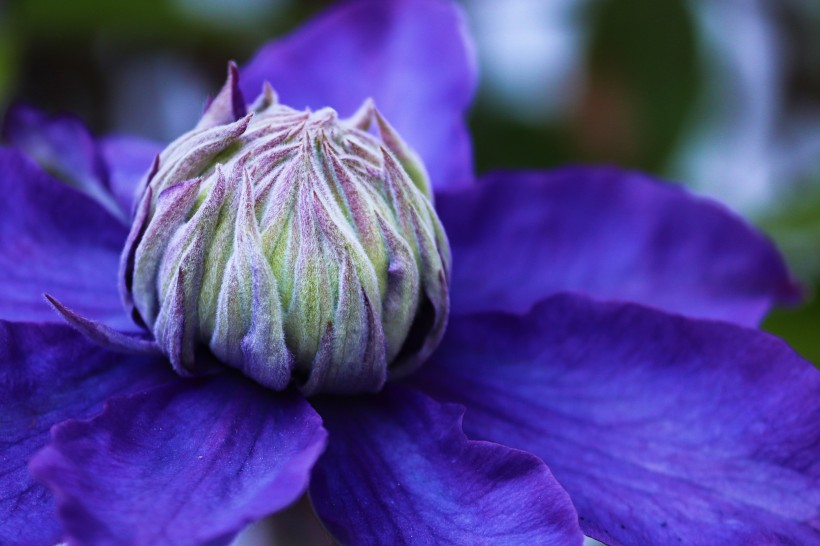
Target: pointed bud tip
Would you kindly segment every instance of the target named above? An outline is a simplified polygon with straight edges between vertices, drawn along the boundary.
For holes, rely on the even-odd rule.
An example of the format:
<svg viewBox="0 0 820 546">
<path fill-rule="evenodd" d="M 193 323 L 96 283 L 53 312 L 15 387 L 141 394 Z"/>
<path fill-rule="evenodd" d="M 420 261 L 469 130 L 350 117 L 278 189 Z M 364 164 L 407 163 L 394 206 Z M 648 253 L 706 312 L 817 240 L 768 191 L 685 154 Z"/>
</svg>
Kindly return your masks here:
<svg viewBox="0 0 820 546">
<path fill-rule="evenodd" d="M 228 61 L 226 80 L 220 92 L 211 100 L 207 102 L 204 113 L 196 127 L 198 129 L 208 128 L 233 122 L 247 115 L 247 106 L 242 92 L 239 86 L 240 73 L 237 64 L 233 61 Z"/>
<path fill-rule="evenodd" d="M 233 96 L 238 73 L 232 63 L 227 82 L 198 127 L 169 146 L 149 183 L 151 206 L 146 208 L 145 233 L 128 251 L 123 286 L 132 291 L 134 305 L 177 370 L 186 374 L 196 373 L 196 347 L 205 345 L 223 362 L 272 389 L 286 388 L 282 377 L 299 381 L 305 394 L 371 392 L 380 389 L 387 376 L 418 366 L 441 339 L 449 307 L 447 292 L 447 240 L 426 194 L 417 190 L 413 172 L 406 167 L 413 154 L 368 98 L 351 118 L 341 121 L 333 108 L 297 111 L 277 103 L 269 84 L 243 117 L 230 116 L 217 123 Z M 193 177 L 200 180 L 190 197 L 170 198 L 164 192 Z M 375 119 L 381 136 L 368 131 Z"/>
</svg>

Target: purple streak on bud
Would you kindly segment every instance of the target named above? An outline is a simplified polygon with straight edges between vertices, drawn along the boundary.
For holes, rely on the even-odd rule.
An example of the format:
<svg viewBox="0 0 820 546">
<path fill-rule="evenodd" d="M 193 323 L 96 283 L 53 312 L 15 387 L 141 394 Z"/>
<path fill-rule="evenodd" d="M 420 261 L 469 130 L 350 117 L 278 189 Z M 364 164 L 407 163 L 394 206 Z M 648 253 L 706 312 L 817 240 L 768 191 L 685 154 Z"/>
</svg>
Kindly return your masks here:
<svg viewBox="0 0 820 546">
<path fill-rule="evenodd" d="M 211 348 L 217 357 L 251 377 L 264 386 L 277 390 L 283 390 L 290 383 L 293 359 L 286 347 L 279 302 L 277 282 L 263 253 L 255 213 L 252 181 L 247 171 L 243 169 L 237 214 L 234 229 L 234 251 L 227 264 L 219 296 L 215 327 L 211 340 Z"/>
<path fill-rule="evenodd" d="M 386 148 L 390 150 L 396 157 L 405 171 L 410 177 L 419 189 L 432 201 L 433 197 L 428 174 L 424 165 L 417 153 L 410 148 L 375 107 L 371 110 L 377 124 L 381 138 Z"/>
<path fill-rule="evenodd" d="M 140 326 L 148 327 L 134 306 L 133 297 L 133 275 L 137 246 L 144 236 L 147 225 L 148 214 L 152 202 L 153 190 L 147 186 L 134 211 L 131 229 L 127 238 L 124 249 L 121 255 L 119 265 L 118 286 L 121 300 L 129 316 Z"/>
<path fill-rule="evenodd" d="M 195 130 L 188 133 L 170 144 L 161 154 L 161 161 L 160 170 L 150 182 L 155 191 L 155 195 L 167 187 L 180 181 L 197 177 L 201 173 L 214 165 L 214 161 L 221 153 L 226 152 L 232 146 L 239 145 L 238 139 L 247 129 L 253 115 L 252 113 L 241 119 L 226 125 L 222 125 L 199 131 Z"/>
<path fill-rule="evenodd" d="M 156 173 L 150 177 L 122 258 L 121 283 L 126 304 L 132 303 L 180 374 L 198 374 L 197 348 L 206 346 L 219 360 L 272 389 L 282 390 L 295 379 L 305 394 L 377 392 L 389 377 L 397 377 L 419 366 L 441 339 L 448 312 L 449 246 L 434 210 L 423 165 L 379 113 L 372 101 L 367 101 L 353 118 L 340 120 L 332 108 L 300 112 L 278 104 L 274 91 L 267 85 L 246 116 L 236 119 L 246 109 L 226 109 L 236 98 L 236 72 L 231 67 L 227 83 L 196 128 L 163 150 Z"/>
<path fill-rule="evenodd" d="M 367 131 L 371 126 L 374 119 L 376 107 L 374 102 L 371 98 L 367 98 L 352 116 L 346 119 L 346 121 L 350 127 L 363 131 Z"/>
<path fill-rule="evenodd" d="M 278 96 L 268 81 L 263 82 L 263 91 L 249 108 L 250 112 L 260 112 L 274 105 L 278 104 Z"/>
<path fill-rule="evenodd" d="M 132 208 L 131 212 L 132 218 L 136 215 L 138 207 L 142 200 L 144 195 L 148 188 L 149 184 L 158 171 L 160 162 L 160 156 L 158 153 L 154 159 L 151 166 L 147 172 L 143 177 L 135 189 L 134 195 L 132 201 Z"/>
<path fill-rule="evenodd" d="M 238 67 L 232 60 L 228 66 L 228 74 L 226 82 L 217 96 L 207 105 L 202 117 L 195 129 L 204 129 L 237 121 L 247 115 L 246 104 L 242 93 L 238 86 L 239 76 Z"/>
<path fill-rule="evenodd" d="M 395 376 L 403 376 L 417 369 L 433 352 L 444 333 L 448 316 L 450 263 L 449 245 L 436 244 L 441 240 L 446 240 L 446 236 L 430 200 L 423 195 L 421 188 L 402 182 L 408 176 L 397 160 L 386 148 L 381 147 L 384 160 L 384 181 L 389 191 L 397 223 L 403 233 L 414 235 L 416 248 L 415 259 L 419 263 L 422 282 L 418 314 L 427 315 L 422 322 L 430 329 L 421 331 L 414 328 L 409 334 L 403 350 L 409 349 L 410 353 L 393 370 Z"/>
<path fill-rule="evenodd" d="M 126 268 L 121 272 L 122 286 L 131 287 L 131 294 L 124 294 L 124 300 L 133 302 L 144 323 L 151 324 L 155 321 L 159 302 L 154 290 L 159 270 L 161 258 L 168 242 L 178 227 L 182 225 L 197 196 L 201 179 L 183 181 L 162 191 L 154 203 L 150 202 L 155 191 L 151 187 L 145 194 L 146 205 L 140 204 L 141 209 L 144 205 L 147 211 L 153 208 L 150 223 L 143 225 L 136 219 L 127 240 L 133 240 L 134 244 L 130 248 L 127 243 L 122 256 L 134 255 L 133 259 L 126 258 Z M 142 236 L 138 235 L 141 230 Z"/>
</svg>

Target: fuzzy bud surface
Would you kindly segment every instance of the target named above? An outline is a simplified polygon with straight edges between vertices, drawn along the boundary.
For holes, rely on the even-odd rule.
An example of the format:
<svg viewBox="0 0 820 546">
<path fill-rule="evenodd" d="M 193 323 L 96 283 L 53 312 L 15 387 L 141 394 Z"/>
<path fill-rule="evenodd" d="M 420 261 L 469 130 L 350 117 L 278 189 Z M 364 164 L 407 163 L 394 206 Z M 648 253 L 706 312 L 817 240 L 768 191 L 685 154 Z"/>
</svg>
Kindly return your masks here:
<svg viewBox="0 0 820 546">
<path fill-rule="evenodd" d="M 328 393 L 343 394 L 378 391 L 389 377 L 398 377 L 415 369 L 431 354 L 443 335 L 448 313 L 449 245 L 433 206 L 432 197 L 423 165 L 369 100 L 349 119 L 340 120 L 333 109 L 299 111 L 279 104 L 269 85 L 253 105 L 246 107 L 236 84 L 236 70 L 232 65 L 227 84 L 206 111 L 197 127 L 170 144 L 160 155 L 145 180 L 121 263 L 121 291 L 132 316 L 152 331 L 157 342 L 179 374 L 194 375 L 205 372 L 196 355 L 203 349 L 266 387 L 281 391 L 295 379 L 305 394 Z"/>
</svg>

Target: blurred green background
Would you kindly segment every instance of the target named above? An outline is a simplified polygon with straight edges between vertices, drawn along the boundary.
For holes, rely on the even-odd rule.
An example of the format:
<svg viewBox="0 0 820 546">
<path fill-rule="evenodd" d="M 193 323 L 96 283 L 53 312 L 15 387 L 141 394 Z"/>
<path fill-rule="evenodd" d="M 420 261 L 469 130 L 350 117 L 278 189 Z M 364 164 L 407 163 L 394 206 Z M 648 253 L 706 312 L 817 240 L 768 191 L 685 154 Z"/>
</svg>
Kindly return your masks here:
<svg viewBox="0 0 820 546">
<path fill-rule="evenodd" d="M 579 162 L 612 163 L 648 171 L 722 200 L 761 227 L 777 241 L 808 290 L 808 303 L 799 309 L 774 311 L 764 328 L 783 337 L 808 358 L 820 363 L 820 302 L 814 295 L 820 283 L 820 164 L 820 2 L 779 0 L 464 0 L 464 6 L 477 44 L 482 84 L 471 115 L 478 172 L 501 167 L 546 167 Z M 49 112 L 75 112 L 98 133 L 127 132 L 168 141 L 191 127 L 200 112 L 205 96 L 220 87 L 227 59 L 247 60 L 263 42 L 289 31 L 331 2 L 318 0 L 141 0 L 16 0 L 0 4 L 0 112 L 13 100 L 23 99 Z"/>
</svg>

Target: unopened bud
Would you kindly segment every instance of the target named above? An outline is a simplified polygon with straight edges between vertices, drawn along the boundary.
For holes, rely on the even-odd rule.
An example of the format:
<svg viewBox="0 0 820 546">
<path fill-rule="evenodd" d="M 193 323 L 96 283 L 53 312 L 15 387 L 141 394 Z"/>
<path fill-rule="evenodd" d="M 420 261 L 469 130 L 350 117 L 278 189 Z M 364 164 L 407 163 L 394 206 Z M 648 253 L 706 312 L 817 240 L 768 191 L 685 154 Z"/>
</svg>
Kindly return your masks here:
<svg viewBox="0 0 820 546">
<path fill-rule="evenodd" d="M 412 371 L 428 357 L 443 335 L 448 312 L 449 246 L 434 209 L 423 165 L 369 100 L 350 120 L 340 120 L 333 109 L 298 111 L 279 104 L 269 86 L 248 112 L 239 92 L 233 65 L 226 85 L 208 109 L 197 127 L 167 146 L 147 178 L 123 256 L 121 272 L 124 299 L 136 318 L 149 328 L 177 371 L 188 376 L 202 372 L 197 353 L 204 345 L 219 359 L 269 388 L 283 390 L 294 378 L 306 394 L 379 391 L 386 379 Z"/>
</svg>

